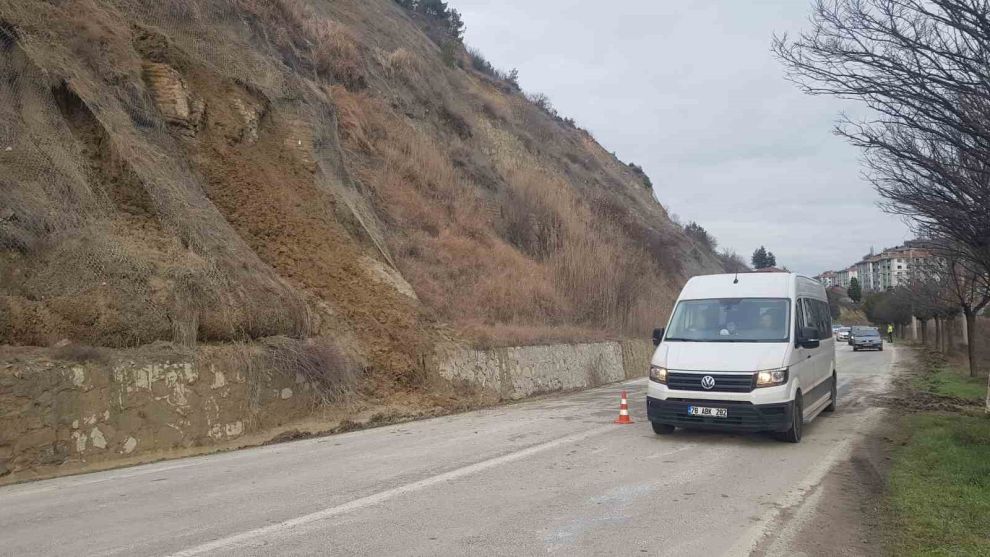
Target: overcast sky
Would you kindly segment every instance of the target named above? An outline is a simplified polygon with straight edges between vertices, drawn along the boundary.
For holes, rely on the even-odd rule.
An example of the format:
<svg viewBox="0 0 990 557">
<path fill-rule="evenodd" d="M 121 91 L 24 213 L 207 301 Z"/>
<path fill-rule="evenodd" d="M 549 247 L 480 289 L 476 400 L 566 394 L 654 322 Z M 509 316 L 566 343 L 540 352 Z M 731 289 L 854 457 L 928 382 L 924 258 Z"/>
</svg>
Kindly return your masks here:
<svg viewBox="0 0 990 557">
<path fill-rule="evenodd" d="M 860 176 L 859 152 L 830 132 L 840 111 L 854 108 L 831 98 L 805 96 L 784 78 L 784 70 L 769 52 L 772 34 L 805 29 L 811 3 L 801 0 L 617 0 L 609 3 L 598 0 L 449 0 L 465 16 L 467 44 L 478 48 L 496 67 L 520 70 L 520 82 L 525 91 L 546 93 L 562 115 L 572 117 L 624 161 L 641 164 L 653 180 L 657 198 L 684 222 L 698 221 L 724 246 L 735 250 L 747 259 L 761 243 L 776 254 L 778 263 L 798 272 L 813 274 L 850 265 L 871 248 L 892 247 L 911 237 L 905 224 L 877 208 L 877 194 Z"/>
</svg>

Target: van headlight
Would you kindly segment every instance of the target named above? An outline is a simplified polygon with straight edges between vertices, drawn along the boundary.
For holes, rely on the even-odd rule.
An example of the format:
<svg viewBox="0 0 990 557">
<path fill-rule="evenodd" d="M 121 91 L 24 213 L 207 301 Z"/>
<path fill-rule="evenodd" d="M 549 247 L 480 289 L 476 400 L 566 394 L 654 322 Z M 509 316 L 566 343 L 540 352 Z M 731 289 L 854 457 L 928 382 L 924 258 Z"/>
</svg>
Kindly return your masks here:
<svg viewBox="0 0 990 557">
<path fill-rule="evenodd" d="M 649 379 L 656 382 L 663 384 L 667 384 L 667 369 L 663 367 L 651 365 L 649 373 Z"/>
<path fill-rule="evenodd" d="M 757 372 L 756 377 L 756 386 L 757 388 L 778 386 L 786 383 L 788 379 L 788 368 L 781 368 L 777 369 L 767 370 Z"/>
</svg>

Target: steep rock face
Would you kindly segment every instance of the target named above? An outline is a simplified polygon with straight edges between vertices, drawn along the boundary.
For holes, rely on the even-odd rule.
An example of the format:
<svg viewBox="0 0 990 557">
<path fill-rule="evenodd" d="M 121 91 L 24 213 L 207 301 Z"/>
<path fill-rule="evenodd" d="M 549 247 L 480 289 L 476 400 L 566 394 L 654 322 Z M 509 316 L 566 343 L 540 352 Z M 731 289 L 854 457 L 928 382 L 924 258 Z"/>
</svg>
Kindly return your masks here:
<svg viewBox="0 0 990 557">
<path fill-rule="evenodd" d="M 425 23 L 389 0 L 66 1 L 0 0 L 0 89 L 0 343 L 45 346 L 64 338 L 97 345 L 127 347 L 163 340 L 180 343 L 248 341 L 272 335 L 333 337 L 363 364 L 399 381 L 412 381 L 436 337 L 468 335 L 506 342 L 551 335 L 640 334 L 663 316 L 681 282 L 691 274 L 719 269 L 712 254 L 698 248 L 672 223 L 637 175 L 581 131 L 542 110 L 502 82 L 475 71 L 461 46 L 435 42 L 423 32 Z"/>
</svg>

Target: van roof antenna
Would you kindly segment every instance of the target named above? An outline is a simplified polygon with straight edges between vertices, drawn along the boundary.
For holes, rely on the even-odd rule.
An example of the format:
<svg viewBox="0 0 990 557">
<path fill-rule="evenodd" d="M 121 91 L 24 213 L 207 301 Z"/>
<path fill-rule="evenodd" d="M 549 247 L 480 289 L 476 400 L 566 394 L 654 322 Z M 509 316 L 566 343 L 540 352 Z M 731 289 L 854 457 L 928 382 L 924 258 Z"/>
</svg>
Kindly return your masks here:
<svg viewBox="0 0 990 557">
<path fill-rule="evenodd" d="M 733 284 L 737 284 L 739 283 L 738 274 L 738 269 L 735 273 L 735 277 L 733 283 Z"/>
</svg>

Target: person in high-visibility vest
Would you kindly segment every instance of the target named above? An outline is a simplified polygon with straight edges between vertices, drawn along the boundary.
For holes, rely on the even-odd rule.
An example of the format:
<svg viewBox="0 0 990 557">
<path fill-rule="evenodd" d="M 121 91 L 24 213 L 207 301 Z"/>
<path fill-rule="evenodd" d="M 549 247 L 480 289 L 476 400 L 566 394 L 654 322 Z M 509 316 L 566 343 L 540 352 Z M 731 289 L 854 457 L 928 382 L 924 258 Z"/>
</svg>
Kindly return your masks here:
<svg viewBox="0 0 990 557">
<path fill-rule="evenodd" d="M 889 342 L 893 342 L 893 338 L 894 328 L 893 324 L 888 324 L 887 329 L 888 338 Z"/>
</svg>

